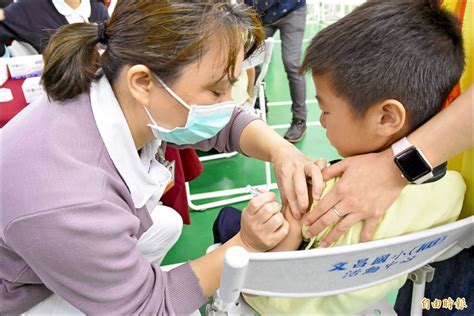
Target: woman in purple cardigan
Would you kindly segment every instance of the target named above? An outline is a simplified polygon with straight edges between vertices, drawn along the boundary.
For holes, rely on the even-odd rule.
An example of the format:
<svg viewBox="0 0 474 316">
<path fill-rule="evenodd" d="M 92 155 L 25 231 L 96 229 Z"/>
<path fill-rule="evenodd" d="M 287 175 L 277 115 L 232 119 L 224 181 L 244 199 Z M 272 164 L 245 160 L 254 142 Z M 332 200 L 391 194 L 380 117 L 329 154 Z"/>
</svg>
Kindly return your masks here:
<svg viewBox="0 0 474 316">
<path fill-rule="evenodd" d="M 44 52 L 45 67 L 42 82 L 48 97 L 29 105 L 3 128 L 3 169 L 0 277 L 1 314 L 35 313 L 136 314 L 170 315 L 190 313 L 199 308 L 218 287 L 224 254 L 229 247 L 239 245 L 250 251 L 265 251 L 277 244 L 288 233 L 288 224 L 282 216 L 274 194 L 264 193 L 253 199 L 244 212 L 241 231 L 216 251 L 166 272 L 159 268 L 160 261 L 178 238 L 182 225 L 176 212 L 157 203 L 168 183 L 172 180 L 171 163 L 164 159 L 163 152 L 165 144 L 206 150 L 235 151 L 273 163 L 284 200 L 289 202 L 297 214 L 308 207 L 306 177 L 312 178 L 315 189 L 313 198 L 317 198 L 321 187 L 321 173 L 316 165 L 261 121 L 236 108 L 231 99 L 231 86 L 241 70 L 243 59 L 262 44 L 263 31 L 255 13 L 245 6 L 213 1 L 156 1 L 129 0 L 119 2 L 110 20 L 104 24 L 75 23 L 61 28 L 51 39 Z M 99 56 L 98 43 L 106 48 Z"/>
</svg>

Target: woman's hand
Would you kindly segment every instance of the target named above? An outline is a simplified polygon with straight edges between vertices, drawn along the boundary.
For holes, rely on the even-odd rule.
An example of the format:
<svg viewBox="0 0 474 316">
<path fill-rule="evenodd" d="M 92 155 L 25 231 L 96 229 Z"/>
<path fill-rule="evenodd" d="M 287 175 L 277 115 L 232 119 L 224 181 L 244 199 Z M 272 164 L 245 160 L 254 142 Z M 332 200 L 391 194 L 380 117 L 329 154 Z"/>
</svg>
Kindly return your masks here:
<svg viewBox="0 0 474 316">
<path fill-rule="evenodd" d="M 307 211 L 309 206 L 309 197 L 307 191 L 307 179 L 311 179 L 313 186 L 312 195 L 313 199 L 319 200 L 323 184 L 322 174 L 320 168 L 309 158 L 302 153 L 294 146 L 284 139 L 264 122 L 260 120 L 254 120 L 244 128 L 241 134 L 240 141 L 240 150 L 247 155 L 265 161 L 269 161 L 273 164 L 282 199 L 284 205 L 289 204 L 293 215 L 297 219 L 301 219 L 301 215 Z"/>
<path fill-rule="evenodd" d="M 259 195 L 251 200 L 248 205 L 242 213 L 241 224 L 240 237 L 248 250 L 261 252 L 266 251 L 274 247 L 285 238 L 289 230 L 289 225 L 280 211 L 282 206 L 276 200 L 275 194 L 271 192 L 267 192 Z"/>
<path fill-rule="evenodd" d="M 342 161 L 327 168 L 323 171 L 324 179 L 328 179 L 337 176 L 342 176 L 332 190 L 325 195 L 305 220 L 305 224 L 310 226 L 309 231 L 312 236 L 316 235 L 326 227 L 337 221 L 341 217 L 343 218 L 320 244 L 324 247 L 333 243 L 356 223 L 361 220 L 365 221 L 361 234 L 361 241 L 370 241 L 380 220 L 386 211 L 399 195 L 403 188 L 408 182 L 402 177 L 400 172 L 393 162 L 393 154 L 390 149 L 383 152 L 346 158 Z"/>
<path fill-rule="evenodd" d="M 226 251 L 230 248 L 236 246 L 244 247 L 248 252 L 261 252 L 266 251 L 274 247 L 283 240 L 288 233 L 289 225 L 280 211 L 281 206 L 276 201 L 276 197 L 274 193 L 267 192 L 261 194 L 250 201 L 248 205 L 242 213 L 241 222 L 241 228 L 238 234 L 233 237 L 228 241 L 210 253 L 191 262 L 191 267 L 199 280 L 199 283 L 205 295 L 210 296 L 216 291 L 219 286 Z"/>
<path fill-rule="evenodd" d="M 295 147 L 288 143 L 288 145 L 275 150 L 272 155 L 271 161 L 274 167 L 278 185 L 281 195 L 283 205 L 289 204 L 291 210 L 294 217 L 299 220 L 304 213 L 308 211 L 310 199 L 308 195 L 307 184 L 309 178 L 312 184 L 312 199 L 319 200 L 323 186 L 323 179 L 321 171 L 325 166 L 323 160 L 315 162 L 303 154 Z"/>
</svg>

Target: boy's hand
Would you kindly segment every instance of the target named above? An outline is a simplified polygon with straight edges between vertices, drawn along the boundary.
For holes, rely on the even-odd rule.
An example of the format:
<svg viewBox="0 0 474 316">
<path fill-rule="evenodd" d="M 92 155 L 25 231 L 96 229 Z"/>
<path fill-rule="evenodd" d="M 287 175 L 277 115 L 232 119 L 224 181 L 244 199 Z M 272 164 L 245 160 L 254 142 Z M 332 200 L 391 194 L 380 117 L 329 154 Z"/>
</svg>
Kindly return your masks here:
<svg viewBox="0 0 474 316">
<path fill-rule="evenodd" d="M 251 200 L 247 207 L 244 210 L 242 214 L 240 236 L 242 240 L 249 250 L 259 251 L 266 251 L 276 246 L 279 242 L 285 238 L 289 230 L 289 225 L 280 211 L 281 206 L 276 200 L 275 194 L 271 192 L 267 192 L 259 195 Z"/>
</svg>

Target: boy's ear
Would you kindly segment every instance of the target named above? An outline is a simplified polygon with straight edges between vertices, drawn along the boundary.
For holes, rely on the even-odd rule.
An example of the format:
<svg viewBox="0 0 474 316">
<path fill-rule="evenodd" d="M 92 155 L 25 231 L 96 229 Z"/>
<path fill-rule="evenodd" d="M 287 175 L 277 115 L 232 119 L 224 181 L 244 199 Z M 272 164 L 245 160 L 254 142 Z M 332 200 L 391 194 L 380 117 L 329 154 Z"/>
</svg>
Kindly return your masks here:
<svg viewBox="0 0 474 316">
<path fill-rule="evenodd" d="M 402 130 L 405 125 L 406 119 L 406 112 L 405 108 L 403 104 L 396 100 L 392 99 L 388 99 L 380 103 L 376 106 L 376 116 L 377 120 L 376 131 L 379 136 L 389 137 L 396 134 Z"/>
</svg>

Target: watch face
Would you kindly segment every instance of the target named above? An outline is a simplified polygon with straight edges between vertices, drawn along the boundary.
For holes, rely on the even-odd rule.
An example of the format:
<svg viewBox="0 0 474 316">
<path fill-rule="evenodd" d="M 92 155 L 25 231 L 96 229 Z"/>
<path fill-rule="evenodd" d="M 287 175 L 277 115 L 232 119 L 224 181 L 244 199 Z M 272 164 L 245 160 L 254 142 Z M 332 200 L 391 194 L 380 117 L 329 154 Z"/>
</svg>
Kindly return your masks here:
<svg viewBox="0 0 474 316">
<path fill-rule="evenodd" d="M 425 160 L 420 154 L 417 149 L 412 147 L 405 151 L 395 158 L 395 163 L 398 165 L 404 176 L 408 181 L 412 182 L 425 175 L 431 172 L 431 167 L 427 164 Z"/>
</svg>

